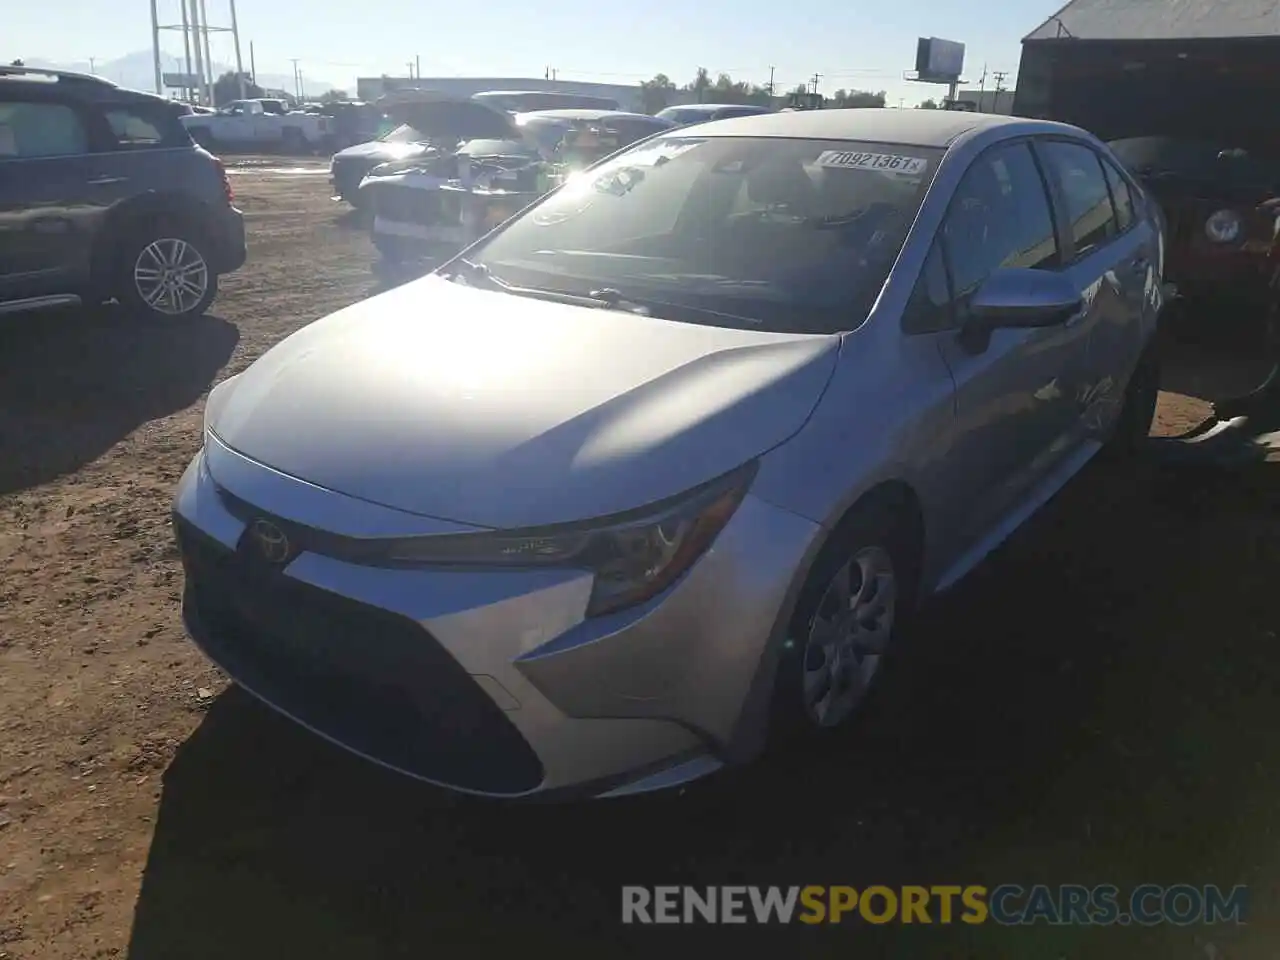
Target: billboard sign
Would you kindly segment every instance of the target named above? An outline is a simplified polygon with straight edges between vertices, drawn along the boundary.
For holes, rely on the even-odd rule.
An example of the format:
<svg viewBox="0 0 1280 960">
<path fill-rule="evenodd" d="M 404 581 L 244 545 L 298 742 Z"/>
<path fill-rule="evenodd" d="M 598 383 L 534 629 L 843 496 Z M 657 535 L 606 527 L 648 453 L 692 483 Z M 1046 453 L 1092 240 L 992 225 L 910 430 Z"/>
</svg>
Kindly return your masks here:
<svg viewBox="0 0 1280 960">
<path fill-rule="evenodd" d="M 201 83 L 198 74 L 178 73 L 163 73 L 162 78 L 165 88 L 192 89 L 200 87 Z"/>
<path fill-rule="evenodd" d="M 916 68 L 919 80 L 948 83 L 959 80 L 964 66 L 965 44 L 938 38 L 919 38 L 917 45 Z"/>
</svg>

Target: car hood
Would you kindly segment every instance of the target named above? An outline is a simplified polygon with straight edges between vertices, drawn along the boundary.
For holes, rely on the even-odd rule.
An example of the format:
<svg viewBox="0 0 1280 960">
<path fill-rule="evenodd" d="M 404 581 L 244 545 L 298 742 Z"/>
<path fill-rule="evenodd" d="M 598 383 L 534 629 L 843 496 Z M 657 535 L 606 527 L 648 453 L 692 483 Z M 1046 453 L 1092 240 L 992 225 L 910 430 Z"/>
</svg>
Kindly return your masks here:
<svg viewBox="0 0 1280 960">
<path fill-rule="evenodd" d="M 411 159 L 423 156 L 430 149 L 426 143 L 397 143 L 376 140 L 348 147 L 333 155 L 335 160 L 362 160 L 375 165 L 398 160 Z"/>
<path fill-rule="evenodd" d="M 430 138 L 466 140 L 477 139 L 520 140 L 520 134 L 511 116 L 474 100 L 434 96 L 411 92 L 390 96 L 380 101 L 387 116 L 396 122 L 408 124 Z"/>
<path fill-rule="evenodd" d="M 485 527 L 509 528 L 565 522 L 622 512 L 680 493 L 758 456 L 792 436 L 808 419 L 830 379 L 839 349 L 839 337 L 774 334 L 671 322 L 629 313 L 554 303 L 472 288 L 431 275 L 332 314 L 285 339 L 209 398 L 208 426 L 226 445 L 273 469 L 335 491 L 412 513 Z"/>
</svg>

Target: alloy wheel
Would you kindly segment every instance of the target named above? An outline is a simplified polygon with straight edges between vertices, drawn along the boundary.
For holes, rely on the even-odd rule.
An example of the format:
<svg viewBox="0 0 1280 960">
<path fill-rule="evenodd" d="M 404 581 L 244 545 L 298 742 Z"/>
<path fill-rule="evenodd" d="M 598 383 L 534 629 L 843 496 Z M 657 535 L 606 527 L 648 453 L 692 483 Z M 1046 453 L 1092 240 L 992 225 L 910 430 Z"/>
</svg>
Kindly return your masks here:
<svg viewBox="0 0 1280 960">
<path fill-rule="evenodd" d="M 142 250 L 135 262 L 133 276 L 135 287 L 140 298 L 149 308 L 168 316 L 180 316 L 196 308 L 207 294 L 209 283 L 209 268 L 200 251 L 187 241 L 177 238 L 166 238 L 153 241 Z"/>
</svg>

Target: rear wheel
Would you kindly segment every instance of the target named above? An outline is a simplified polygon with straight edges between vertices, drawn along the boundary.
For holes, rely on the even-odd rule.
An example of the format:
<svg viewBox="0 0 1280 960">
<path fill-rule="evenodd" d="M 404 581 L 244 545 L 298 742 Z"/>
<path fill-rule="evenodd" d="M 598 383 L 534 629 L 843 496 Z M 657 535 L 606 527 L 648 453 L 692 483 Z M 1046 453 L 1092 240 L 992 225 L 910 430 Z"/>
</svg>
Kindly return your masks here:
<svg viewBox="0 0 1280 960">
<path fill-rule="evenodd" d="M 133 230 L 124 242 L 116 273 L 114 295 L 131 314 L 152 319 L 176 320 L 200 316 L 205 313 L 217 294 L 218 278 L 209 261 L 207 243 L 198 231 L 184 224 L 160 220 Z"/>
</svg>

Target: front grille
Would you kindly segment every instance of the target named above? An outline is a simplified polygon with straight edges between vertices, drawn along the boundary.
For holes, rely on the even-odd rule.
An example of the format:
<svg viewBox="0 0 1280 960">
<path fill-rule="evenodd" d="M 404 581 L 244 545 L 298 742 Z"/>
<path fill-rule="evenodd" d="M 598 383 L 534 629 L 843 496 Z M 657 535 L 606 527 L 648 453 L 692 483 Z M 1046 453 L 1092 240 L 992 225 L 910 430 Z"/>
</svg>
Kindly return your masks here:
<svg viewBox="0 0 1280 960">
<path fill-rule="evenodd" d="M 500 795 L 530 792 L 541 783 L 544 771 L 537 756 L 512 723 L 436 640 L 411 620 L 299 582 L 257 560 L 247 547 L 231 551 L 175 514 L 174 523 L 186 575 L 185 603 L 198 639 L 210 657 L 235 678 L 286 713 L 356 751 L 405 772 L 456 787 Z"/>
<path fill-rule="evenodd" d="M 450 194 L 446 199 L 439 191 L 422 189 L 393 184 L 380 184 L 377 188 L 376 211 L 378 216 L 388 220 L 422 225 L 457 224 L 459 220 L 456 195 Z"/>
</svg>

